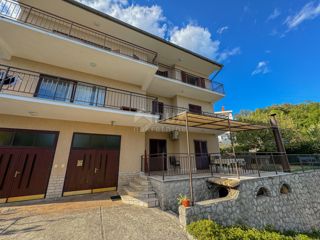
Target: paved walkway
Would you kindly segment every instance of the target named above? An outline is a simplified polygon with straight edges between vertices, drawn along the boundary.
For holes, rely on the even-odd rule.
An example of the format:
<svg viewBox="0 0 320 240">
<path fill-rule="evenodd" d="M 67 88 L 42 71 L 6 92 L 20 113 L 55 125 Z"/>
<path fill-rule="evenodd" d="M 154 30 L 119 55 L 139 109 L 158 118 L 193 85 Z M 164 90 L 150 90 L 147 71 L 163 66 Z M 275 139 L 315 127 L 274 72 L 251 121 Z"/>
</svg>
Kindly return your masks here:
<svg viewBox="0 0 320 240">
<path fill-rule="evenodd" d="M 102 240 L 109 239 L 116 240 L 118 239 L 123 240 L 127 239 L 134 240 L 151 240 L 155 239 L 164 240 L 183 240 L 187 239 L 185 232 L 179 224 L 177 219 L 172 215 L 155 208 L 146 208 L 123 204 L 121 201 L 104 200 L 109 196 L 103 194 L 91 196 L 66 198 L 57 202 L 23 205 L 4 205 L 0 206 L 0 239 L 11 239 L 36 240 L 40 239 L 87 240 Z"/>
</svg>

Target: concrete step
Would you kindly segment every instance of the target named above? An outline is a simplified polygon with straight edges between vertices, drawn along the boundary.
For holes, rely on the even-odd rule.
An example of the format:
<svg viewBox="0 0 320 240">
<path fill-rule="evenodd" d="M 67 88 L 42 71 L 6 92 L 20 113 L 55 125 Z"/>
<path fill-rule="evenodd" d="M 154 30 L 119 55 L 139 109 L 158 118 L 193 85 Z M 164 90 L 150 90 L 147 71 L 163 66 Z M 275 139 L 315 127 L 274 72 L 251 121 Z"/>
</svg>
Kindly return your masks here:
<svg viewBox="0 0 320 240">
<path fill-rule="evenodd" d="M 151 208 L 153 207 L 157 207 L 159 206 L 159 202 L 157 198 L 141 198 L 143 199 L 133 197 L 129 195 L 122 195 L 121 197 L 123 202 L 129 204 L 145 207 Z"/>
<path fill-rule="evenodd" d="M 124 188 L 125 193 L 131 196 L 138 198 L 154 198 L 156 197 L 156 193 L 153 191 L 137 191 L 129 186 Z"/>
<path fill-rule="evenodd" d="M 133 181 L 129 183 L 129 186 L 135 191 L 152 191 L 152 187 L 151 184 L 146 185 L 142 185 L 134 181 Z"/>
</svg>

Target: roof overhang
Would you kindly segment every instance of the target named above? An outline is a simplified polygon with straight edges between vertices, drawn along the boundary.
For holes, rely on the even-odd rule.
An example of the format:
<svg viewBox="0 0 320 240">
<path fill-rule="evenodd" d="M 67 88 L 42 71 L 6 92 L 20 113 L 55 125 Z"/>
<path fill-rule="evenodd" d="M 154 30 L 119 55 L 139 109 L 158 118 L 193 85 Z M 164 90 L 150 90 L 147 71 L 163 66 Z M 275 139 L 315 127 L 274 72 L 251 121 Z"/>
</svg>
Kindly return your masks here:
<svg viewBox="0 0 320 240">
<path fill-rule="evenodd" d="M 207 115 L 192 113 L 186 111 L 159 121 L 159 123 L 180 126 L 186 126 L 194 128 L 211 129 L 211 130 L 224 131 L 237 132 L 253 130 L 261 130 L 270 128 L 269 126 L 252 124 L 229 119 L 228 116 L 219 115 L 215 114 L 205 114 Z"/>
</svg>

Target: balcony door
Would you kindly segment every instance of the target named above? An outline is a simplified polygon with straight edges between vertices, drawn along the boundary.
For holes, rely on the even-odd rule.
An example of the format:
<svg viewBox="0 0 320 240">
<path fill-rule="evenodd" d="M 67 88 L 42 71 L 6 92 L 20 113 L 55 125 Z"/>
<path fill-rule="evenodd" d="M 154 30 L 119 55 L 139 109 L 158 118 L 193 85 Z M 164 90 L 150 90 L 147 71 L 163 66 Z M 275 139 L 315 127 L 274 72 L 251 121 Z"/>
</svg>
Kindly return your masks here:
<svg viewBox="0 0 320 240">
<path fill-rule="evenodd" d="M 40 75 L 40 80 L 37 91 L 35 95 L 36 97 L 67 102 L 72 102 L 76 104 L 82 105 L 97 106 L 101 107 L 105 105 L 106 91 L 104 87 L 97 86 L 89 84 L 77 82 L 65 79 L 58 78 L 44 75 Z"/>
<path fill-rule="evenodd" d="M 209 161 L 208 154 L 207 141 L 201 141 L 195 140 L 194 142 L 195 152 L 196 168 L 200 170 L 203 169 L 208 169 L 209 167 Z"/>
<path fill-rule="evenodd" d="M 150 159 L 149 161 L 150 167 L 150 171 L 162 171 L 163 169 L 166 170 L 167 168 L 167 164 L 166 160 L 167 152 L 166 140 L 156 139 L 150 139 L 149 146 Z"/>
</svg>

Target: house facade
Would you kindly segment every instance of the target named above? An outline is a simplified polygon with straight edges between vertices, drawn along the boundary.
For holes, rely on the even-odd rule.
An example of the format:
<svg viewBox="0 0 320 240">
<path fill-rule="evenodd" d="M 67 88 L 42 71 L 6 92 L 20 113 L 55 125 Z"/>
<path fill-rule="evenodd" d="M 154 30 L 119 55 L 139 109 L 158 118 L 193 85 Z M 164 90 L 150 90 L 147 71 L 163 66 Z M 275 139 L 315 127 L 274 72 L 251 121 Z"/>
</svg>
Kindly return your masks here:
<svg viewBox="0 0 320 240">
<path fill-rule="evenodd" d="M 0 75 L 1 79 L 0 94 L 0 203 L 45 198 L 55 198 L 64 196 L 117 190 L 132 180 L 142 169 L 142 156 L 146 154 L 186 153 L 185 132 L 178 127 L 162 124 L 160 120 L 177 113 L 187 111 L 203 114 L 213 114 L 213 104 L 225 95 L 222 84 L 209 79 L 210 75 L 217 73 L 222 69 L 222 65 L 87 7 L 71 0 L 48 1 L 26 0 L 17 1 L 9 0 L 1 0 L 0 5 Z M 192 153 L 219 153 L 218 138 L 220 131 L 190 128 L 190 148 Z M 163 163 L 156 158 L 151 159 L 149 168 L 155 171 L 163 170 Z M 172 167 L 168 159 L 165 168 Z"/>
</svg>

